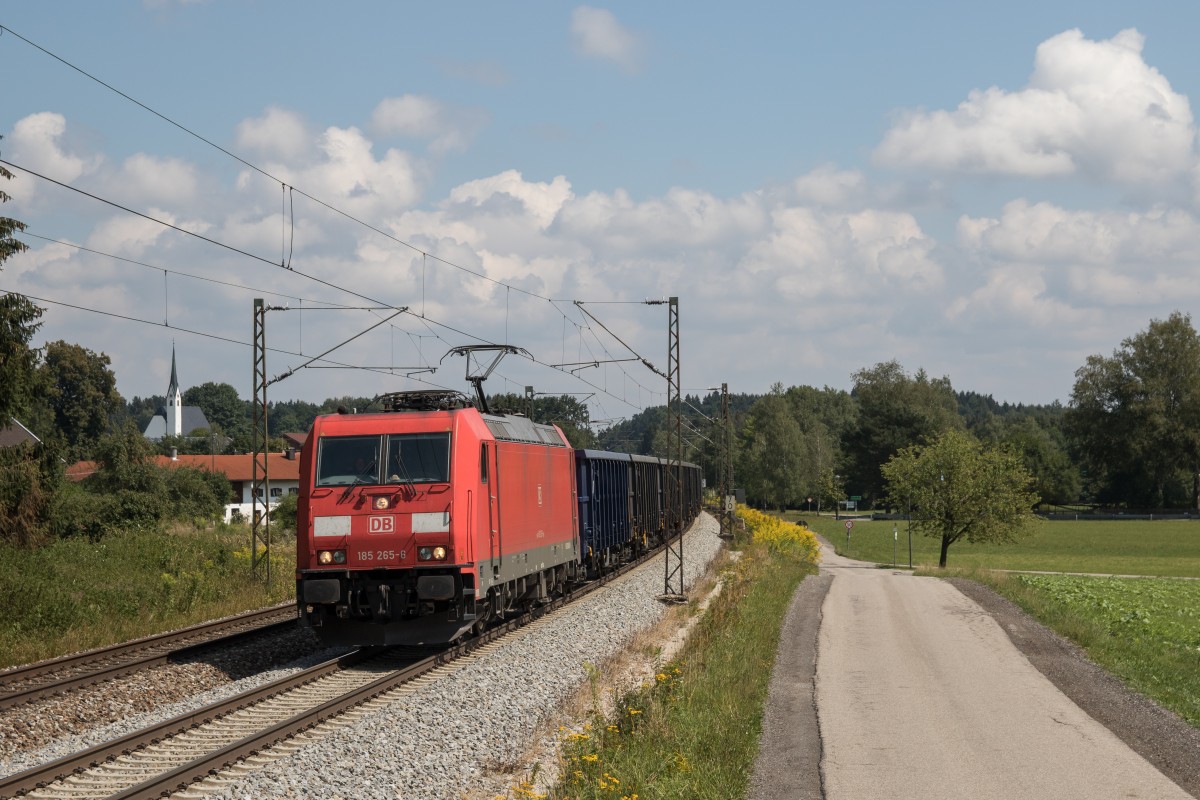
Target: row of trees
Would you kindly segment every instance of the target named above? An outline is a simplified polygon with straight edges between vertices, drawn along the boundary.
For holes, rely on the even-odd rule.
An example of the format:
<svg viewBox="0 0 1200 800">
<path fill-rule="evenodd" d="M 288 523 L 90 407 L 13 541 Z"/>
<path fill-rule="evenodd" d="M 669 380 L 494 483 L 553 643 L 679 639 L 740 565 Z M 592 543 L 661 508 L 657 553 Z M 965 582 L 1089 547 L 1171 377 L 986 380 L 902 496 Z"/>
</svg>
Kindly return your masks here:
<svg viewBox="0 0 1200 800">
<path fill-rule="evenodd" d="M 736 442 L 734 458 L 737 481 L 751 503 L 766 507 L 829 507 L 837 501 L 857 497 L 862 507 L 902 507 L 907 504 L 889 494 L 884 465 L 904 449 L 933 442 L 948 431 L 962 432 L 989 448 L 1012 452 L 1032 478 L 1031 490 L 1041 503 L 1064 505 L 1081 503 L 1126 508 L 1197 508 L 1200 495 L 1200 338 L 1187 315 L 1174 313 L 1164 320 L 1152 320 L 1146 329 L 1123 341 L 1110 357 L 1093 355 L 1077 370 L 1069 404 L 1011 405 L 977 393 L 955 391 L 948 377 L 933 378 L 920 368 L 912 374 L 894 360 L 854 372 L 852 390 L 774 385 L 766 396 L 731 395 Z M 684 458 L 703 464 L 709 483 L 715 483 L 720 460 L 719 395 L 683 398 L 685 426 L 693 432 Z M 665 455 L 665 408 L 654 408 L 599 434 L 599 447 Z"/>
</svg>

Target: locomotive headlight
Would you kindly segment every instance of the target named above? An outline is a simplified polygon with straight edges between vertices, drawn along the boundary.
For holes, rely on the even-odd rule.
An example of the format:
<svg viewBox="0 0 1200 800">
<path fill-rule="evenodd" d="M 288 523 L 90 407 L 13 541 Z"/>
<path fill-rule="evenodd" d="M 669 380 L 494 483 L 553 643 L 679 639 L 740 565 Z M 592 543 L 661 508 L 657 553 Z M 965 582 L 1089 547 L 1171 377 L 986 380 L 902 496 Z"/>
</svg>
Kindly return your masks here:
<svg viewBox="0 0 1200 800">
<path fill-rule="evenodd" d="M 386 510 L 389 506 L 389 498 L 382 496 L 380 497 L 376 497 L 374 501 L 374 508 L 377 510 Z"/>
<path fill-rule="evenodd" d="M 418 561 L 444 561 L 447 557 L 447 548 L 444 546 L 420 546 L 417 551 Z"/>
<path fill-rule="evenodd" d="M 344 550 L 324 550 L 318 552 L 317 560 L 319 565 L 325 566 L 332 564 L 344 564 L 346 561 L 346 554 Z"/>
<path fill-rule="evenodd" d="M 334 550 L 333 553 L 333 562 L 336 564 L 344 564 L 346 561 L 346 554 L 344 550 Z"/>
</svg>

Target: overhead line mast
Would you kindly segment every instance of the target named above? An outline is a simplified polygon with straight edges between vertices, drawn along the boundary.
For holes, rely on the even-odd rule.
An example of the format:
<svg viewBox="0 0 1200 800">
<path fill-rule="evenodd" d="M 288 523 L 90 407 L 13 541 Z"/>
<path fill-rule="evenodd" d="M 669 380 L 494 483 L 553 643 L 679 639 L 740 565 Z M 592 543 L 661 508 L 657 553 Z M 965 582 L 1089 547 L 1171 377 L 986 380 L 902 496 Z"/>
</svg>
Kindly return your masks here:
<svg viewBox="0 0 1200 800">
<path fill-rule="evenodd" d="M 668 331 L 668 366 L 667 370 L 668 398 L 668 454 L 669 464 L 667 472 L 667 534 L 664 563 L 664 588 L 662 599 L 669 602 L 686 602 L 683 559 L 683 522 L 685 518 L 682 467 L 683 455 L 681 382 L 680 373 L 680 330 L 678 297 L 670 297 L 667 302 L 669 310 Z"/>
</svg>

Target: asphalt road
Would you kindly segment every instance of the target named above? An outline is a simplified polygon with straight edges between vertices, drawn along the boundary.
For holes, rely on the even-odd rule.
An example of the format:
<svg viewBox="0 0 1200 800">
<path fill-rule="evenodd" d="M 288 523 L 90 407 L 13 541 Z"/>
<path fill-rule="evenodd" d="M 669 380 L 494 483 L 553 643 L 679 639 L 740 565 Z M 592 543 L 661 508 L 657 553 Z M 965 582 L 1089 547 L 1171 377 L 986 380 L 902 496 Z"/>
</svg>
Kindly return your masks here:
<svg viewBox="0 0 1200 800">
<path fill-rule="evenodd" d="M 1190 798 L 1188 794 L 1065 695 L 1022 654 L 992 615 L 949 583 L 933 578 L 920 578 L 843 559 L 824 548 L 821 572 L 832 578 L 822 604 L 816 649 L 813 697 L 820 742 L 820 774 L 823 796 L 831 800 L 964 798 L 997 799 Z M 793 796 L 760 786 L 760 796 Z"/>
</svg>

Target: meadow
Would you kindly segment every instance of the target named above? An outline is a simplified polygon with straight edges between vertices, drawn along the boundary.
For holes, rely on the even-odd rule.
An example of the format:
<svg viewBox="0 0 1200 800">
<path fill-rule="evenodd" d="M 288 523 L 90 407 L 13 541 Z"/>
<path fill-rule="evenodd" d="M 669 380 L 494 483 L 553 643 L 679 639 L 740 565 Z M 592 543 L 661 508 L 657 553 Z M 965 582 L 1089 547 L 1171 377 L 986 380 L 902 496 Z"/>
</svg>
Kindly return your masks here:
<svg viewBox="0 0 1200 800">
<path fill-rule="evenodd" d="M 963 540 L 951 545 L 947 559 L 949 568 L 1083 573 L 1175 577 L 1200 577 L 1200 521 L 1095 520 L 1097 521 L 1040 521 L 1031 535 L 1010 544 L 972 544 Z M 847 543 L 845 520 L 789 512 L 784 518 L 805 520 L 847 557 L 889 564 L 893 563 L 894 531 L 897 563 L 908 566 L 908 534 L 906 521 L 855 520 Z M 936 569 L 940 540 L 912 535 L 912 565 Z"/>
<path fill-rule="evenodd" d="M 294 596 L 295 537 L 273 533 L 271 587 L 251 579 L 249 530 L 239 525 L 202 529 L 180 524 L 162 530 L 117 532 L 95 541 L 82 537 L 63 539 L 33 550 L 0 543 L 0 669 L 124 641 L 282 602 Z"/>
</svg>

